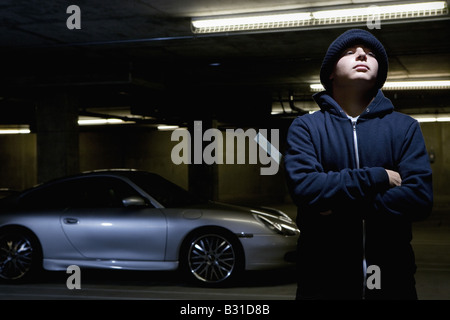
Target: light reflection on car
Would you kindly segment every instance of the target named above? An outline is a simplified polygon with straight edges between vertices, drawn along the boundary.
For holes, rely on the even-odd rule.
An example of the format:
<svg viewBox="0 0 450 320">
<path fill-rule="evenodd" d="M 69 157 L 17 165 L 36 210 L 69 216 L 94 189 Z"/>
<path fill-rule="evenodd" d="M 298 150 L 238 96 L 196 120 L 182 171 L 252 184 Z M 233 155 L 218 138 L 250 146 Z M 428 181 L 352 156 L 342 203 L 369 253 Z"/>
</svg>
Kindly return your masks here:
<svg viewBox="0 0 450 320">
<path fill-rule="evenodd" d="M 132 170 L 100 170 L 54 180 L 0 200 L 0 280 L 12 282 L 25 280 L 37 274 L 42 268 L 46 270 L 65 270 L 70 265 L 76 265 L 82 268 L 93 268 L 137 270 L 180 270 L 190 279 L 202 284 L 221 285 L 228 283 L 240 275 L 242 271 L 281 268 L 292 264 L 290 257 L 295 250 L 299 232 L 291 218 L 279 210 L 268 208 L 249 208 L 208 201 L 198 198 L 171 182 L 154 173 Z"/>
</svg>

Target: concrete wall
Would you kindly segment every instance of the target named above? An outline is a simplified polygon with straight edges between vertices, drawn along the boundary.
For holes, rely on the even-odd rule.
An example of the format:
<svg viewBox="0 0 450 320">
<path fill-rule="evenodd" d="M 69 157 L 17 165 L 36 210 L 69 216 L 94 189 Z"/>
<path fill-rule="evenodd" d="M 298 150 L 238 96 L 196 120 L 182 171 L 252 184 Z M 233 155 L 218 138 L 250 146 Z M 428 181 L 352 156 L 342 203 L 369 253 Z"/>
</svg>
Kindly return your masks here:
<svg viewBox="0 0 450 320">
<path fill-rule="evenodd" d="M 450 209 L 450 123 L 446 122 L 438 123 L 422 123 L 421 127 L 425 140 L 428 152 L 434 159 L 431 164 L 433 172 L 433 182 L 435 205 L 433 206 L 437 209 Z"/>
<path fill-rule="evenodd" d="M 84 171 L 107 168 L 133 168 L 156 172 L 185 188 L 188 188 L 188 169 L 186 164 L 174 165 L 171 159 L 172 148 L 179 142 L 171 141 L 171 131 L 160 131 L 112 130 L 103 131 L 79 132 L 80 171 Z M 285 185 L 283 171 L 281 167 L 276 175 L 270 176 L 260 175 L 261 164 L 250 164 L 221 164 L 217 166 L 218 171 L 218 200 L 222 201 L 240 203 L 258 203 L 262 204 L 280 202 L 289 199 Z M 0 187 L 8 187 L 16 189 L 21 189 L 32 186 L 37 183 L 36 156 L 36 134 L 26 135 L 0 135 Z M 432 164 L 435 201 L 435 206 L 439 208 L 450 207 L 450 123 L 423 123 L 421 126 L 429 152 L 435 155 L 435 159 Z"/>
<path fill-rule="evenodd" d="M 0 188 L 10 188 L 16 190 L 20 190 L 35 185 L 37 181 L 37 165 L 36 142 L 36 135 L 32 134 L 20 134 L 16 135 L 0 135 Z"/>
<path fill-rule="evenodd" d="M 108 168 L 131 168 L 155 172 L 187 189 L 188 185 L 188 164 L 175 165 L 171 158 L 172 149 L 183 140 L 171 141 L 171 131 L 149 131 L 137 132 L 120 130 L 108 132 L 80 132 L 80 170 L 84 171 Z M 281 168 L 275 176 L 260 176 L 260 164 L 249 164 L 248 160 L 243 164 L 217 164 L 219 186 L 217 192 L 219 201 L 240 203 L 247 202 L 259 202 L 263 200 L 267 202 L 278 202 L 284 199 L 286 192 Z"/>
<path fill-rule="evenodd" d="M 137 132 L 133 131 L 123 130 L 114 131 L 108 130 L 108 132 L 80 132 L 80 171 L 85 171 L 112 168 L 130 168 L 154 172 L 162 176 L 187 189 L 188 183 L 188 178 L 187 165 L 174 165 L 171 160 L 171 146 L 176 142 L 171 142 L 170 135 L 171 131 L 141 131 Z"/>
</svg>

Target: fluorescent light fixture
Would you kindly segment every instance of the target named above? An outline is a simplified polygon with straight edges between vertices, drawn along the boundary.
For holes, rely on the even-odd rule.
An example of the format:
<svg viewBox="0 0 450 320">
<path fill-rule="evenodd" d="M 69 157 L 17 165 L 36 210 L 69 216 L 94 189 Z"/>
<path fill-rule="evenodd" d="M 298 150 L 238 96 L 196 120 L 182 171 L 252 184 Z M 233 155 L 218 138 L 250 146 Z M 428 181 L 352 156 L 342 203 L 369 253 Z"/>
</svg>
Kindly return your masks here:
<svg viewBox="0 0 450 320">
<path fill-rule="evenodd" d="M 92 119 L 79 119 L 78 121 L 78 125 L 82 126 L 87 125 L 98 125 L 117 124 L 121 124 L 126 122 L 122 120 L 114 118 L 104 119 L 99 118 L 96 118 Z"/>
<path fill-rule="evenodd" d="M 283 29 L 317 26 L 361 23 L 365 23 L 376 18 L 381 21 L 410 20 L 444 15 L 448 14 L 448 7 L 446 1 L 434 1 L 430 2 L 411 3 L 394 5 L 375 5 L 329 10 L 313 10 L 298 12 L 274 12 L 270 13 L 233 15 L 210 17 L 200 17 L 192 18 L 191 24 L 193 33 L 199 34 L 265 30 L 276 29 Z"/>
<path fill-rule="evenodd" d="M 446 1 L 437 1 L 433 2 L 428 2 L 404 4 L 379 6 L 375 5 L 362 8 L 354 8 L 333 10 L 329 10 L 314 12 L 313 15 L 316 19 L 355 19 L 355 17 L 366 16 L 362 21 L 367 21 L 367 17 L 370 17 L 376 15 L 382 20 L 416 18 L 425 16 L 445 14 L 446 5 Z M 353 21 L 344 21 L 348 23 Z"/>
<path fill-rule="evenodd" d="M 157 128 L 158 130 L 163 131 L 174 130 L 179 128 L 179 126 L 175 125 L 158 125 Z"/>
<path fill-rule="evenodd" d="M 404 81 L 386 82 L 382 89 L 385 90 L 427 90 L 446 89 L 450 89 L 450 80 L 439 80 L 437 81 Z"/>
<path fill-rule="evenodd" d="M 31 132 L 30 129 L 25 128 L 21 128 L 19 129 L 0 129 L 0 134 L 29 134 Z"/>
<path fill-rule="evenodd" d="M 263 28 L 271 28 L 284 27 L 282 26 L 298 23 L 309 20 L 311 18 L 310 13 L 304 12 L 298 13 L 290 13 L 266 15 L 254 16 L 231 17 L 227 18 L 199 19 L 192 19 L 192 25 L 196 33 L 200 33 L 217 32 L 216 29 L 224 29 L 224 31 L 232 31 L 247 30 Z M 236 28 L 232 30 L 225 30 L 230 28 Z"/>
<path fill-rule="evenodd" d="M 438 80 L 434 81 L 390 81 L 385 83 L 382 90 L 433 90 L 446 89 L 450 89 L 450 80 Z M 310 91 L 315 92 L 323 91 L 324 87 L 320 84 L 310 84 Z"/>
<path fill-rule="evenodd" d="M 430 114 L 415 114 L 411 115 L 411 116 L 419 122 L 421 123 L 432 122 L 450 122 L 450 114 L 438 114 L 434 115 Z"/>
<path fill-rule="evenodd" d="M 310 84 L 310 91 L 313 92 L 319 92 L 325 90 L 322 84 Z"/>
</svg>

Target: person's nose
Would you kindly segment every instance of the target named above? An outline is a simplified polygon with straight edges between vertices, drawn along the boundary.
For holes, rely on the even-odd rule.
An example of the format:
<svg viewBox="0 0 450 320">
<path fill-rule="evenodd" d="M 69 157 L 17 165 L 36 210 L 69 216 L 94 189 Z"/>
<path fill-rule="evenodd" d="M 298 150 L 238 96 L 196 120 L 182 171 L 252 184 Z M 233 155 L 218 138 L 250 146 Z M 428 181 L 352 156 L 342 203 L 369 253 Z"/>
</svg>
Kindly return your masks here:
<svg viewBox="0 0 450 320">
<path fill-rule="evenodd" d="M 367 54 L 364 50 L 363 48 L 359 47 L 356 50 L 356 59 L 362 61 L 366 61 L 367 59 Z"/>
</svg>

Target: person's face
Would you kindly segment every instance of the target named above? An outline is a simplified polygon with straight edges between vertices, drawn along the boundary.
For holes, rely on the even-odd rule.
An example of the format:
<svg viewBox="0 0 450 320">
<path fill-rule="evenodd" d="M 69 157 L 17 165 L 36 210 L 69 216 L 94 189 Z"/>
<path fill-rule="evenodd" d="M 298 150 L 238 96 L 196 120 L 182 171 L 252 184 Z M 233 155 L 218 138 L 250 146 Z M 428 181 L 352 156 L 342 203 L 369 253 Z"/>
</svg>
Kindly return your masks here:
<svg viewBox="0 0 450 320">
<path fill-rule="evenodd" d="M 368 86 L 373 86 L 376 81 L 378 70 L 378 62 L 374 54 L 371 49 L 363 45 L 355 45 L 345 50 L 336 64 L 334 70 L 330 76 L 330 79 L 337 84 L 356 84 L 354 80 L 363 80 L 358 82 Z"/>
</svg>

